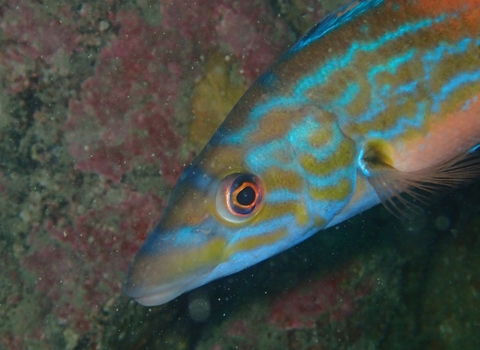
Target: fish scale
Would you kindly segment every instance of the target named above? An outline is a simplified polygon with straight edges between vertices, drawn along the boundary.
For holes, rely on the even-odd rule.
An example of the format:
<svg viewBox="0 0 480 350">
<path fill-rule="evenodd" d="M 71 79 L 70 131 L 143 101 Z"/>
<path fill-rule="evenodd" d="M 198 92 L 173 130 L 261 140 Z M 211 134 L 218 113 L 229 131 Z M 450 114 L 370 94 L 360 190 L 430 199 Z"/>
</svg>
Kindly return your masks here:
<svg viewBox="0 0 480 350">
<path fill-rule="evenodd" d="M 365 0 L 351 3 L 328 16 L 311 30 L 258 79 L 238 102 L 201 153 L 183 173 L 174 189 L 163 217 L 136 256 L 128 272 L 124 291 L 144 306 L 164 303 L 189 290 L 257 263 L 304 240 L 320 230 L 333 226 L 381 202 L 395 209 L 392 199 L 414 188 L 431 189 L 432 184 L 451 185 L 474 178 L 480 168 L 472 154 L 480 138 L 480 0 L 469 0 L 459 3 L 442 0 L 401 0 L 397 1 Z"/>
</svg>

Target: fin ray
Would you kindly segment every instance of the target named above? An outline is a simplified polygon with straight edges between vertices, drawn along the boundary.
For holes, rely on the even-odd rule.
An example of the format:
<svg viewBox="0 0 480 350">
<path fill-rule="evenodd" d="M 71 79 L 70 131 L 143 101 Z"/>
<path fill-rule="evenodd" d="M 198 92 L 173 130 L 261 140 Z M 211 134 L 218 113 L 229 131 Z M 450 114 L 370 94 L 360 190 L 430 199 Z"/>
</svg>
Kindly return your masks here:
<svg viewBox="0 0 480 350">
<path fill-rule="evenodd" d="M 476 148 L 472 148 L 472 151 L 461 155 L 443 163 L 424 169 L 412 172 L 402 172 L 387 164 L 377 161 L 369 163 L 365 158 L 364 162 L 369 174 L 368 179 L 370 183 L 374 188 L 384 206 L 397 217 L 401 217 L 410 216 L 404 211 L 410 212 L 414 211 L 417 206 L 408 197 L 423 204 L 428 204 L 430 195 L 474 181 L 480 173 L 480 156 Z"/>
</svg>

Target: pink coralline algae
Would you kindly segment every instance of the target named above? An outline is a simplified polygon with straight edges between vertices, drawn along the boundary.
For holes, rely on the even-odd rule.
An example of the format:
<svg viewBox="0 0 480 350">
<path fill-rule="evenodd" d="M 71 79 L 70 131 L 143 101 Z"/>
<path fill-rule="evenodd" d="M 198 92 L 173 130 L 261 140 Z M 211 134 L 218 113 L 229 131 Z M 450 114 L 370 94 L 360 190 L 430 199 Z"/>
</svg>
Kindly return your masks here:
<svg viewBox="0 0 480 350">
<path fill-rule="evenodd" d="M 120 181 L 122 175 L 132 169 L 135 164 L 158 163 L 164 178 L 172 185 L 175 181 L 182 164 L 179 150 L 182 139 L 174 129 L 175 102 L 177 98 L 183 69 L 173 53 L 180 39 L 174 32 L 164 33 L 158 28 L 152 28 L 145 24 L 137 17 L 131 14 L 119 16 L 118 22 L 121 27 L 121 36 L 100 53 L 94 75 L 83 83 L 80 99 L 70 101 L 70 116 L 66 124 L 67 136 L 70 142 L 69 151 L 76 160 L 76 168 L 83 171 L 97 172 L 116 182 Z"/>
<path fill-rule="evenodd" d="M 11 350 L 20 350 L 25 348 L 23 344 L 22 337 L 13 335 L 11 332 L 2 332 L 2 334 L 0 334 L 0 343 L 3 347 L 3 348 Z"/>
<path fill-rule="evenodd" d="M 82 49 L 78 45 L 81 40 L 81 36 L 78 31 L 78 25 L 74 22 L 71 9 L 66 5 L 60 5 L 55 19 L 49 15 L 48 8 L 39 3 L 31 3 L 19 1 L 9 1 L 7 5 L 2 5 L 2 11 L 0 25 L 4 37 L 8 39 L 8 45 L 4 45 L 0 54 L 0 61 L 3 67 L 8 68 L 10 73 L 8 90 L 12 92 L 19 92 L 26 88 L 28 83 L 26 78 L 31 61 L 40 60 L 50 64 L 63 57 L 70 55 L 75 51 Z"/>
<path fill-rule="evenodd" d="M 328 322 L 340 322 L 345 320 L 355 312 L 357 301 L 368 295 L 366 287 L 358 286 L 351 290 L 348 286 L 351 280 L 351 276 L 346 273 L 341 273 L 333 276 L 328 275 L 317 281 L 307 282 L 292 290 L 283 295 L 278 296 L 273 302 L 269 319 L 270 323 L 275 326 L 282 329 L 287 330 L 311 328 L 315 328 L 317 322 L 322 315 L 328 315 Z"/>
<path fill-rule="evenodd" d="M 290 41 L 285 34 L 278 35 L 282 40 L 265 41 L 265 36 L 273 36 L 274 32 L 288 33 L 282 22 L 274 17 L 273 13 L 264 3 L 256 5 L 250 3 L 241 6 L 227 1 L 214 4 L 172 2 L 162 7 L 164 16 L 160 25 L 156 26 L 147 24 L 133 14 L 118 15 L 114 24 L 120 28 L 120 36 L 100 53 L 94 76 L 84 81 L 79 98 L 70 101 L 70 116 L 66 125 L 69 150 L 76 161 L 76 169 L 99 173 L 116 182 L 135 165 L 158 164 L 162 175 L 169 185 L 173 185 L 188 156 L 181 153 L 180 146 L 185 139 L 179 131 L 191 118 L 189 109 L 177 107 L 182 90 L 200 74 L 198 63 L 202 55 L 219 50 L 238 57 L 241 64 L 241 71 L 250 82 L 264 70 Z M 248 28 L 248 33 L 237 30 L 241 28 Z"/>
<path fill-rule="evenodd" d="M 175 1 L 169 2 L 164 7 L 165 18 L 163 22 L 166 28 L 180 30 L 183 37 L 199 44 L 198 49 L 202 55 L 213 49 L 219 49 L 226 54 L 233 54 L 241 63 L 240 73 L 246 77 L 249 84 L 278 57 L 295 38 L 285 24 L 272 10 L 265 1 L 232 1 L 222 0 L 215 2 L 193 2 Z"/>
<path fill-rule="evenodd" d="M 68 23 L 64 23 L 63 19 L 71 18 L 72 14 L 69 8 L 65 4 L 60 12 L 61 18 L 54 20 L 47 21 L 37 14 L 39 10 L 34 4 L 21 4 L 21 10 L 11 2 L 10 5 L 4 14 L 5 21 L 2 22 L 5 35 L 15 40 L 17 50 L 18 58 L 27 57 L 35 59 L 41 58 L 49 62 L 55 54 L 61 51 L 66 54 L 71 54 L 78 46 L 80 40 L 80 36 L 75 25 Z"/>
<path fill-rule="evenodd" d="M 53 311 L 60 324 L 69 324 L 79 331 L 84 332 L 91 330 L 92 320 L 85 317 L 95 317 L 109 299 L 120 293 L 124 274 L 133 255 L 138 249 L 156 222 L 163 207 L 162 201 L 154 196 L 131 192 L 123 194 L 126 198 L 117 205 L 107 206 L 100 210 L 91 210 L 77 217 L 72 227 L 61 222 L 54 224 L 51 220 L 46 223 L 46 229 L 53 237 L 55 241 L 46 246 L 32 238 L 30 244 L 39 250 L 25 259 L 26 268 L 37 272 L 38 276 L 37 288 L 45 293 L 56 304 Z M 89 313 L 83 311 L 88 307 Z"/>
<path fill-rule="evenodd" d="M 243 74 L 250 79 L 255 78 L 267 68 L 281 52 L 279 52 L 278 41 L 275 37 L 282 33 L 288 33 L 283 23 L 278 21 L 273 25 L 265 23 L 261 18 L 266 9 L 257 12 L 253 11 L 249 13 L 242 12 L 237 9 L 222 5 L 217 7 L 217 12 L 222 15 L 216 26 L 219 40 L 237 57 L 242 59 L 241 69 Z M 279 47 L 286 47 L 286 43 L 292 41 L 283 36 L 283 44 Z M 264 1 L 262 6 L 267 7 Z M 271 40 L 264 40 L 268 38 Z"/>
</svg>

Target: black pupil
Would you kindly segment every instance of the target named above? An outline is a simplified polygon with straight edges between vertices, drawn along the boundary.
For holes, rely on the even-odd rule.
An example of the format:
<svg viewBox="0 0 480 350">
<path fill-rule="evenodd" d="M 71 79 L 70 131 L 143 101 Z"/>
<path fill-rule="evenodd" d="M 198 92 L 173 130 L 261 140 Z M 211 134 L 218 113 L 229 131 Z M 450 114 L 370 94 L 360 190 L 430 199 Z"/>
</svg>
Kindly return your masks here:
<svg viewBox="0 0 480 350">
<path fill-rule="evenodd" d="M 239 204 L 243 206 L 248 206 L 254 203 L 256 195 L 255 191 L 252 187 L 248 186 L 244 188 L 237 194 L 237 197 L 236 199 Z"/>
</svg>

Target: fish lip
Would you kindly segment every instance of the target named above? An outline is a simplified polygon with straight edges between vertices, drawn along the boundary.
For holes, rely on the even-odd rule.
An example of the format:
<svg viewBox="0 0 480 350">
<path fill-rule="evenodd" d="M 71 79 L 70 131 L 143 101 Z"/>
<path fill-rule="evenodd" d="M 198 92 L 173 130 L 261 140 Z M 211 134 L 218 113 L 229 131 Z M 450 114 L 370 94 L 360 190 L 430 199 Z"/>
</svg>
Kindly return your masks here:
<svg viewBox="0 0 480 350">
<path fill-rule="evenodd" d="M 136 302 L 144 306 L 150 307 L 151 306 L 157 306 L 168 302 L 174 299 L 181 294 L 176 291 L 168 291 L 151 293 L 143 295 L 136 296 L 132 296 Z"/>
<path fill-rule="evenodd" d="M 206 273 L 199 276 L 197 275 L 186 278 L 176 282 L 157 286 L 143 286 L 127 279 L 127 280 L 124 286 L 124 293 L 135 300 L 135 301 L 144 306 L 155 306 L 164 304 L 189 291 L 199 286 L 198 281 L 203 278 L 208 274 Z"/>
</svg>

